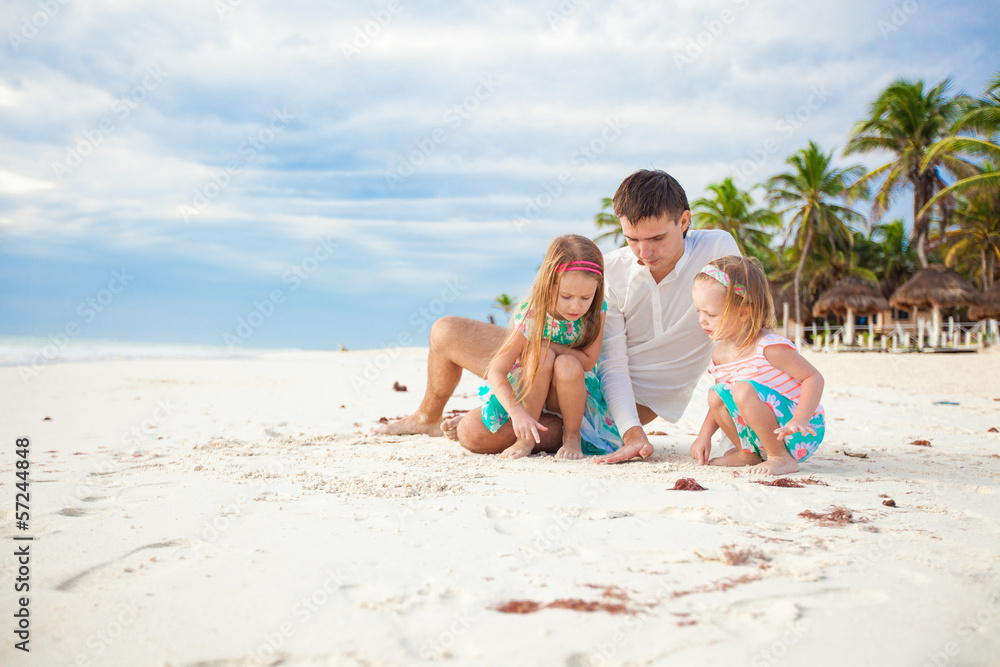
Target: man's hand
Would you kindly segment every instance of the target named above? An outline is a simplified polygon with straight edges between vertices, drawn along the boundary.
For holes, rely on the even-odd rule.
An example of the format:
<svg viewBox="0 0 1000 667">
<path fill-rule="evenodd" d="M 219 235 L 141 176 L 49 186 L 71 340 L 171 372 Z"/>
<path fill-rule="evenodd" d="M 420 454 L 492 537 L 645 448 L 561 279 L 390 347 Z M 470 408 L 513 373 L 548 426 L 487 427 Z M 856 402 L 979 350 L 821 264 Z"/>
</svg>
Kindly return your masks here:
<svg viewBox="0 0 1000 667">
<path fill-rule="evenodd" d="M 638 456 L 642 458 L 647 458 L 653 454 L 653 448 L 641 426 L 635 426 L 626 431 L 623 437 L 623 446 L 613 453 L 607 456 L 597 458 L 596 463 L 616 463 L 632 459 Z"/>
<path fill-rule="evenodd" d="M 711 452 L 711 440 L 709 439 L 697 438 L 690 448 L 690 454 L 692 458 L 700 464 L 703 465 L 708 462 Z"/>
</svg>

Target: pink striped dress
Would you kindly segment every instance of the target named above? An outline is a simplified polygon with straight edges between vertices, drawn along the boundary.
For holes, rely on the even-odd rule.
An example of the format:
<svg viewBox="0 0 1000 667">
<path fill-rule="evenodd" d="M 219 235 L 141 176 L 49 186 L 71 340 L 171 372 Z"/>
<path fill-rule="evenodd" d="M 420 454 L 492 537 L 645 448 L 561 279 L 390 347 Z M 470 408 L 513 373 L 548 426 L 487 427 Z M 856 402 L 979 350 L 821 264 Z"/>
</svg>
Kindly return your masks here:
<svg viewBox="0 0 1000 667">
<path fill-rule="evenodd" d="M 792 401 L 797 405 L 801 394 L 801 383 L 786 373 L 772 366 L 764 355 L 764 349 L 771 345 L 785 345 L 793 349 L 797 349 L 794 343 L 780 335 L 772 333 L 766 335 L 759 340 L 753 355 L 727 363 L 717 365 L 710 361 L 708 371 L 718 383 L 724 384 L 730 391 L 735 382 L 741 380 L 751 380 L 766 386 Z M 821 404 L 813 415 L 825 414 Z"/>
</svg>

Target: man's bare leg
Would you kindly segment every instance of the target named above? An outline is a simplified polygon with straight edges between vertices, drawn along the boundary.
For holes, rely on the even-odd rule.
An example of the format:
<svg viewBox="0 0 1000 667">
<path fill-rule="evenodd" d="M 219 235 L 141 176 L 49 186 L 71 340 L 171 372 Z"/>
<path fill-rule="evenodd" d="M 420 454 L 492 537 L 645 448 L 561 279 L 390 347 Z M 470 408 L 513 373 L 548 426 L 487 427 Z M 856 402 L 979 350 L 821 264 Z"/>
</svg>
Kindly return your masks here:
<svg viewBox="0 0 1000 667">
<path fill-rule="evenodd" d="M 516 439 L 511 423 L 509 419 L 495 434 L 490 432 L 483 422 L 481 414 L 481 409 L 477 408 L 465 414 L 458 423 L 457 429 L 459 443 L 472 453 L 487 454 L 499 454 L 515 443 Z M 548 430 L 540 432 L 541 443 L 535 445 L 531 453 L 536 454 L 541 452 L 556 453 L 562 444 L 562 421 L 555 414 L 543 413 L 539 420 Z"/>
<path fill-rule="evenodd" d="M 448 316 L 438 319 L 431 328 L 428 359 L 427 384 L 423 398 L 417 410 L 406 418 L 387 424 L 380 424 L 373 429 L 376 433 L 397 435 L 420 434 L 439 436 L 443 434 L 441 426 L 444 408 L 461 379 L 463 368 L 480 377 L 485 377 L 491 359 L 506 339 L 507 330 L 503 327 L 465 318 Z"/>
</svg>

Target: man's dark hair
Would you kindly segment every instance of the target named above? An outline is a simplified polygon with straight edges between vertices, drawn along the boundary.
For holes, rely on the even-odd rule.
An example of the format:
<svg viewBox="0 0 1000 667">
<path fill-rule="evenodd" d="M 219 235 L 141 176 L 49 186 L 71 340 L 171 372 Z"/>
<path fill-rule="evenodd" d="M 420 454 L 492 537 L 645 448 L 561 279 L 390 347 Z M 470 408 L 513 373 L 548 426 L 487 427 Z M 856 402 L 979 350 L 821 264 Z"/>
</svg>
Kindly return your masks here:
<svg viewBox="0 0 1000 667">
<path fill-rule="evenodd" d="M 684 211 L 690 210 L 685 191 L 672 176 L 661 170 L 638 170 L 626 178 L 617 189 L 613 199 L 613 206 L 616 216 L 625 218 L 633 225 L 646 218 L 660 216 L 665 212 L 671 220 L 678 222 Z"/>
</svg>

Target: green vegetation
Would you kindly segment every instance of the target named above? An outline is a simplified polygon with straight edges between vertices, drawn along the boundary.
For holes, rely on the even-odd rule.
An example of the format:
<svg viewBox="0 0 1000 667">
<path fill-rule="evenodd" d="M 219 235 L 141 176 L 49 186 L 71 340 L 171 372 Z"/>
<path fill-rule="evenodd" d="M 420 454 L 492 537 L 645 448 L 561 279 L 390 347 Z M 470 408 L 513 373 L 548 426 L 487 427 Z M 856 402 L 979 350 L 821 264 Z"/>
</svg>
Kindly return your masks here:
<svg viewBox="0 0 1000 667">
<path fill-rule="evenodd" d="M 950 79 L 928 88 L 923 81 L 896 80 L 877 96 L 866 113 L 849 131 L 843 157 L 871 154 L 888 161 L 870 171 L 861 165 L 840 166 L 813 141 L 786 158 L 785 170 L 744 191 L 729 177 L 707 186 L 705 196 L 692 202 L 692 227 L 729 230 L 743 253 L 760 258 L 776 288 L 791 288 L 795 298 L 795 321 L 810 322 L 807 304 L 842 278 L 853 276 L 869 282 L 887 298 L 920 269 L 941 262 L 984 291 L 1000 280 L 1000 72 L 996 73 L 980 97 L 951 92 Z M 609 239 L 619 246 L 622 230 L 607 197 L 594 221 L 602 232 L 595 240 Z M 913 219 L 882 222 L 883 215 L 894 203 L 912 195 Z M 858 202 L 870 202 L 867 214 L 856 209 Z M 759 188 L 762 193 L 760 206 L 752 194 Z"/>
</svg>

